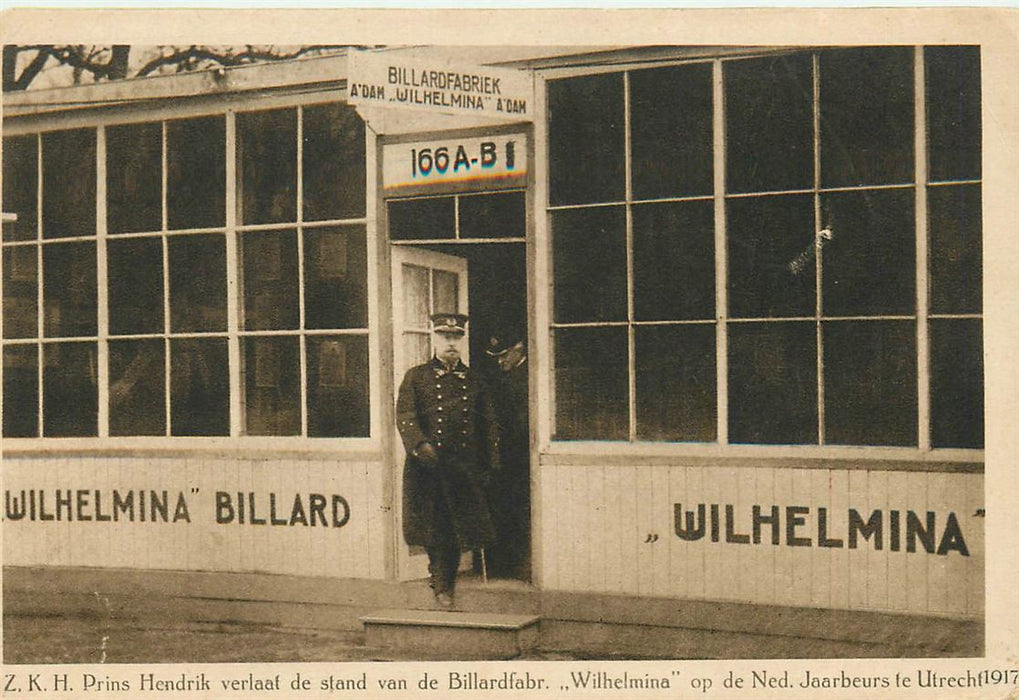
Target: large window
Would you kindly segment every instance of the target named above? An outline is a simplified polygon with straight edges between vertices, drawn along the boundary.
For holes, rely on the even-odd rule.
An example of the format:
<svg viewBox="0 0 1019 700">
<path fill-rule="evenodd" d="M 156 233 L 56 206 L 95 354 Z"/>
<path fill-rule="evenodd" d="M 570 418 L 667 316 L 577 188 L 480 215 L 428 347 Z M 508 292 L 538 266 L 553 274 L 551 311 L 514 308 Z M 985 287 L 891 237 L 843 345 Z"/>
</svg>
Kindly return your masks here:
<svg viewBox="0 0 1019 700">
<path fill-rule="evenodd" d="M 332 437 L 369 435 L 364 125 L 351 108 L 338 104 L 323 105 L 81 129 L 5 138 L 3 209 L 18 216 L 3 227 L 4 303 L 4 437 L 281 435 Z M 236 180 L 226 180 L 230 159 L 235 161 Z"/>
<path fill-rule="evenodd" d="M 553 244 L 553 342 L 556 439 L 981 448 L 983 444 L 979 49 L 974 47 L 878 47 L 783 53 L 549 80 L 549 212 Z"/>
</svg>

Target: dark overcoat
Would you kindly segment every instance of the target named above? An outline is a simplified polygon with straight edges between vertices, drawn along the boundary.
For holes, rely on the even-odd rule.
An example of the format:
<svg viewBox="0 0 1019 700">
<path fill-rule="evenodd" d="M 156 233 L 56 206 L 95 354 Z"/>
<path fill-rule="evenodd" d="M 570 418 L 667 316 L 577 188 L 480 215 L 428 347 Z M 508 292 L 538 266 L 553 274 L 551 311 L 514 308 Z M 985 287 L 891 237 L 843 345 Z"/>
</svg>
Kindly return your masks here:
<svg viewBox="0 0 1019 700">
<path fill-rule="evenodd" d="M 439 546 L 455 541 L 464 549 L 482 547 L 492 542 L 495 536 L 484 489 L 491 473 L 499 469 L 498 428 L 489 394 L 481 381 L 461 361 L 450 371 L 434 356 L 431 361 L 408 370 L 400 386 L 397 403 L 397 426 L 407 453 L 403 476 L 403 534 L 408 545 Z M 422 442 L 430 442 L 438 454 L 438 465 L 430 466 L 413 455 Z"/>
</svg>

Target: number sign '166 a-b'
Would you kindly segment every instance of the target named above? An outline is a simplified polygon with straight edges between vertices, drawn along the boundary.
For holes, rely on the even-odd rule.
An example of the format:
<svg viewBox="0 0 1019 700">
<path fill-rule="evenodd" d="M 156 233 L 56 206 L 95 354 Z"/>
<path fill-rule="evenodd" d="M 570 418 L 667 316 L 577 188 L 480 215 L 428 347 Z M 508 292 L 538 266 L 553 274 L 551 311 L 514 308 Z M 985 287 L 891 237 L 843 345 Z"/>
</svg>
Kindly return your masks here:
<svg viewBox="0 0 1019 700">
<path fill-rule="evenodd" d="M 468 189 L 498 189 L 524 186 L 527 173 L 527 138 L 521 134 L 500 135 L 386 145 L 383 149 L 383 177 L 386 194 L 391 195 L 417 194 L 426 191 L 446 191 Z"/>
</svg>

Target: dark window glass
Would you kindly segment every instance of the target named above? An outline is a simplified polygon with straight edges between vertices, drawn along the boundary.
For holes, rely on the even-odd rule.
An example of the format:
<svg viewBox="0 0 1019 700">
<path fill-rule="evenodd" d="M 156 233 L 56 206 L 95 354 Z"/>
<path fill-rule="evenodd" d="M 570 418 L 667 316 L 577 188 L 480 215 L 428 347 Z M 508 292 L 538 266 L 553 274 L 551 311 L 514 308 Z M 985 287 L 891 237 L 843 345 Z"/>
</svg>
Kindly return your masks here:
<svg viewBox="0 0 1019 700">
<path fill-rule="evenodd" d="M 928 188 L 928 202 L 930 242 L 929 250 L 931 279 L 930 284 L 930 304 L 932 313 L 980 313 L 982 309 L 982 247 L 981 186 L 976 184 L 932 187 Z"/>
<path fill-rule="evenodd" d="M 95 336 L 97 332 L 96 244 L 92 241 L 79 243 L 60 243 L 43 246 L 44 302 L 44 334 L 49 337 Z"/>
<path fill-rule="evenodd" d="M 914 176 L 914 114 L 913 49 L 906 47 L 885 47 L 824 51 L 820 55 L 821 176 L 824 187 L 913 182 Z"/>
<path fill-rule="evenodd" d="M 37 138 L 34 134 L 26 136 L 7 137 L 3 139 L 3 155 L 2 212 L 17 214 L 17 221 L 2 223 L 2 236 L 4 241 L 25 240 L 33 240 L 37 238 L 37 204 L 38 182 Z"/>
<path fill-rule="evenodd" d="M 237 120 L 239 151 L 238 159 L 242 224 L 256 224 L 296 221 L 297 160 L 297 130 L 296 109 L 283 109 L 239 114 Z"/>
<path fill-rule="evenodd" d="M 557 80 L 548 82 L 550 201 L 552 205 L 622 201 L 625 190 L 623 79 L 621 72 Z"/>
<path fill-rule="evenodd" d="M 637 320 L 681 320 L 714 318 L 715 306 L 714 271 L 714 215 L 712 203 L 708 201 L 643 204 L 633 207 L 633 253 L 634 309 Z"/>
<path fill-rule="evenodd" d="M 673 196 L 707 195 L 713 191 L 713 164 L 712 69 L 710 63 L 633 71 L 630 75 L 631 114 L 632 190 L 635 198 L 653 198 Z M 576 166 L 584 161 L 571 160 Z"/>
<path fill-rule="evenodd" d="M 727 202 L 728 250 L 728 300 L 730 316 L 738 318 L 751 318 L 813 316 L 816 310 L 816 258 L 813 195 L 784 195 L 733 199 Z"/>
<path fill-rule="evenodd" d="M 109 233 L 156 231 L 161 230 L 162 164 L 162 129 L 160 123 L 115 126 L 107 129 L 107 220 Z"/>
<path fill-rule="evenodd" d="M 107 243 L 109 308 L 110 334 L 162 333 L 164 328 L 163 265 L 162 241 L 156 237 L 144 239 L 112 240 Z"/>
<path fill-rule="evenodd" d="M 43 238 L 56 238 L 76 236 L 94 236 L 96 231 L 96 129 L 79 129 L 43 134 Z"/>
<path fill-rule="evenodd" d="M 98 401 L 97 380 L 97 347 L 95 342 L 77 343 L 51 343 L 43 346 L 44 369 L 43 376 L 43 437 L 97 436 Z"/>
<path fill-rule="evenodd" d="M 627 291 L 625 208 L 617 206 L 556 211 L 552 216 L 554 271 L 555 321 L 560 323 L 627 320 Z"/>
<path fill-rule="evenodd" d="M 110 434 L 114 436 L 149 435 L 164 435 L 166 422 L 165 387 L 165 345 L 162 339 L 111 341 L 109 345 L 109 359 L 110 403 L 109 408 Z"/>
<path fill-rule="evenodd" d="M 461 238 L 524 238 L 526 234 L 526 209 L 524 192 L 508 192 L 502 193 L 466 196 L 461 196 L 459 202 L 459 213 L 460 221 L 459 234 Z"/>
<path fill-rule="evenodd" d="M 306 341 L 307 355 L 307 369 L 308 437 L 365 437 L 369 436 L 368 349 L 367 336 L 309 336 Z"/>
<path fill-rule="evenodd" d="M 824 195 L 822 207 L 827 213 L 832 236 L 830 240 L 822 241 L 823 308 L 826 315 L 911 314 L 915 311 L 915 253 L 914 193 L 912 189 L 848 192 Z"/>
<path fill-rule="evenodd" d="M 980 50 L 979 46 L 941 46 L 925 48 L 925 80 L 927 95 L 927 107 L 929 166 L 929 180 L 979 179 L 981 175 L 981 83 Z"/>
<path fill-rule="evenodd" d="M 251 232 L 242 234 L 240 251 L 243 268 L 244 329 L 249 330 L 297 329 L 299 316 L 297 245 L 296 232 L 292 231 L 277 231 Z"/>
<path fill-rule="evenodd" d="M 801 54 L 745 60 L 729 61 L 724 64 L 726 129 L 726 185 L 729 192 L 750 192 L 800 189 L 812 187 L 814 182 L 812 61 L 809 54 Z"/>
<path fill-rule="evenodd" d="M 226 175 L 225 152 L 225 118 L 220 116 L 171 121 L 167 123 L 167 205 L 168 227 L 175 230 L 220 227 L 225 224 L 225 189 Z"/>
<path fill-rule="evenodd" d="M 932 319 L 930 323 L 931 363 L 931 442 L 934 447 L 984 448 L 984 382 L 982 324 L 981 319 Z"/>
<path fill-rule="evenodd" d="M 203 338 L 199 339 L 171 339 L 171 434 L 183 436 L 220 436 L 229 435 L 229 381 L 227 340 L 218 338 Z"/>
<path fill-rule="evenodd" d="M 312 329 L 341 328 L 363 328 L 367 326 L 366 239 L 365 227 L 360 225 L 304 229 L 305 327 Z"/>
<path fill-rule="evenodd" d="M 213 331 L 226 330 L 226 279 L 225 240 L 222 234 L 170 237 L 169 242 L 171 331 L 178 332 Z"/>
<path fill-rule="evenodd" d="M 3 247 L 3 337 L 8 338 L 23 338 L 38 337 L 38 312 L 37 308 L 38 282 L 38 250 L 36 246 Z"/>
<path fill-rule="evenodd" d="M 365 150 L 365 125 L 352 106 L 338 104 L 331 104 L 304 108 L 303 115 L 303 183 L 304 219 L 309 221 L 326 219 L 357 218 L 365 216 L 365 191 L 366 173 Z"/>
<path fill-rule="evenodd" d="M 734 443 L 792 444 L 816 444 L 818 440 L 817 429 L 817 378 L 815 326 L 813 322 L 730 323 L 728 343 L 729 442 Z"/>
<path fill-rule="evenodd" d="M 301 430 L 300 401 L 300 378 L 299 341 L 297 337 L 248 337 L 243 340 L 246 419 L 246 434 L 251 435 L 298 435 Z"/>
<path fill-rule="evenodd" d="M 35 344 L 3 347 L 3 437 L 38 437 L 38 348 Z"/>
<path fill-rule="evenodd" d="M 917 445 L 917 392 L 916 327 L 914 321 L 840 321 L 823 323 L 826 442 L 830 444 L 875 445 Z"/>
<path fill-rule="evenodd" d="M 417 199 L 389 201 L 387 207 L 389 232 L 391 240 L 453 239 L 456 234 L 455 207 L 454 197 L 438 197 Z"/>
<path fill-rule="evenodd" d="M 627 329 L 617 328 L 583 328 L 557 329 L 554 333 L 556 412 L 555 438 L 565 440 L 585 439 L 596 440 L 627 440 L 629 435 Z"/>
<path fill-rule="evenodd" d="M 710 442 L 716 440 L 716 384 L 715 380 L 716 336 L 714 324 L 637 327 L 635 336 L 637 436 L 641 439 L 663 441 L 687 441 Z"/>
</svg>

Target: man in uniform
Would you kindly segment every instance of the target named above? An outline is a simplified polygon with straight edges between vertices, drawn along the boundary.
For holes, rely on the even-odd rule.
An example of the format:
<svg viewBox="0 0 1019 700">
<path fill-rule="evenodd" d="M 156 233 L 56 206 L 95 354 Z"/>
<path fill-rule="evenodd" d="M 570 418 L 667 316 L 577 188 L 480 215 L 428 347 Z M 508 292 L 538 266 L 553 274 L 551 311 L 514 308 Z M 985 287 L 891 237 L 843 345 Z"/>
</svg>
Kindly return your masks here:
<svg viewBox="0 0 1019 700">
<path fill-rule="evenodd" d="M 407 544 L 424 546 L 429 558 L 430 585 L 440 608 L 452 608 L 461 551 L 486 547 L 495 537 L 484 490 L 490 475 L 499 469 L 498 428 L 489 396 L 481 382 L 461 360 L 467 318 L 464 314 L 446 313 L 431 316 L 434 357 L 430 361 L 408 370 L 400 386 L 397 403 L 397 424 L 407 455 L 403 477 L 403 532 Z"/>
</svg>

